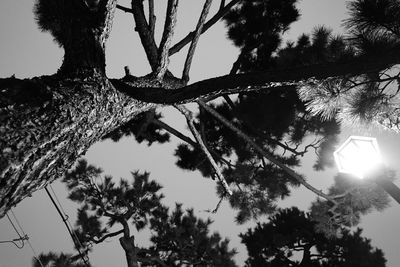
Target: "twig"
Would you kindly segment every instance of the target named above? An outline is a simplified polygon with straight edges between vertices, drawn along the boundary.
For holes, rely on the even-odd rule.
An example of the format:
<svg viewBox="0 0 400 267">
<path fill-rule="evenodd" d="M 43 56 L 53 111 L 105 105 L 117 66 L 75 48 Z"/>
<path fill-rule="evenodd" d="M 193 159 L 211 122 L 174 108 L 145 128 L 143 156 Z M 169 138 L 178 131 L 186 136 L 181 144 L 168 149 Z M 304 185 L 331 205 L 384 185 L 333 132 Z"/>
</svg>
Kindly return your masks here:
<svg viewBox="0 0 400 267">
<path fill-rule="evenodd" d="M 203 28 L 202 29 L 201 33 L 204 33 L 220 19 L 228 13 L 231 8 L 239 2 L 242 0 L 233 0 L 228 4 L 224 7 L 225 8 L 219 10 L 212 18 L 205 23 Z M 194 37 L 195 33 L 191 32 L 185 36 L 182 40 L 177 43 L 169 50 L 169 54 L 170 56 L 178 52 L 189 43 L 191 42 Z"/>
<path fill-rule="evenodd" d="M 209 209 L 203 211 L 210 213 L 210 212 L 214 214 L 217 213 L 221 205 L 224 198 L 224 196 L 220 197 L 220 198 L 216 206 L 213 210 L 209 210 Z"/>
<path fill-rule="evenodd" d="M 198 148 L 201 149 L 198 144 L 189 137 L 183 134 L 179 131 L 162 121 L 158 119 L 154 118 L 152 122 L 153 123 L 159 126 L 170 133 L 183 141 L 189 144 L 194 148 Z M 216 157 L 228 166 L 232 168 L 233 164 L 211 149 L 209 147 L 209 150 L 213 157 Z"/>
<path fill-rule="evenodd" d="M 200 147 L 207 157 L 207 158 L 214 169 L 220 182 L 224 188 L 227 194 L 232 195 L 232 192 L 229 187 L 220 169 L 210 153 L 206 147 L 201 137 L 201 136 L 195 127 L 193 120 L 194 120 L 193 117 L 192 112 L 182 105 L 175 105 L 175 109 L 176 107 L 185 117 L 187 121 L 189 128 L 191 131 L 196 140 Z"/>
<path fill-rule="evenodd" d="M 308 189 L 318 195 L 333 203 L 337 203 L 334 199 L 328 195 L 317 189 L 308 183 L 299 175 L 278 160 L 271 154 L 267 151 L 262 148 L 258 145 L 247 135 L 235 126 L 220 114 L 201 100 L 198 100 L 197 103 L 227 127 L 233 131 L 250 145 L 259 153 L 264 157 L 279 167 L 283 170 L 289 175 L 300 183 Z"/>
<path fill-rule="evenodd" d="M 118 4 L 117 3 L 116 8 L 121 10 L 127 13 L 133 13 L 133 10 L 129 8 L 122 6 Z"/>
<path fill-rule="evenodd" d="M 299 156 L 304 156 L 305 153 L 307 153 L 309 147 L 312 147 L 316 149 L 317 145 L 323 140 L 316 141 L 304 147 L 303 151 L 297 151 L 298 145 L 294 148 L 290 147 L 285 141 L 285 144 L 276 139 L 270 137 L 265 135 L 244 120 L 242 116 L 235 109 L 235 105 L 228 95 L 224 95 L 223 97 L 229 106 L 234 115 L 242 121 L 244 126 L 251 131 L 251 133 L 255 135 L 257 137 L 265 139 L 281 147 L 284 151 L 289 151 L 293 154 Z"/>
<path fill-rule="evenodd" d="M 95 243 L 98 244 L 104 241 L 105 239 L 116 236 L 120 234 L 124 233 L 124 229 L 121 229 L 121 230 L 114 232 L 106 234 L 100 238 L 98 239 L 92 238 L 94 237 L 90 238 L 90 242 L 91 241 Z"/>
<path fill-rule="evenodd" d="M 152 122 L 153 123 L 167 131 L 185 142 L 193 146 L 194 147 L 198 147 L 198 144 L 189 137 L 183 134 L 179 131 L 162 121 L 158 119 L 154 118 Z"/>
<path fill-rule="evenodd" d="M 163 33 L 159 49 L 159 53 L 158 65 L 156 71 L 156 75 L 157 79 L 161 80 L 166 72 L 169 62 L 169 51 L 173 35 L 176 22 L 178 2 L 178 0 L 168 0 L 168 3 Z"/>
<path fill-rule="evenodd" d="M 219 10 L 222 10 L 225 6 L 225 0 L 221 0 Z"/>
<path fill-rule="evenodd" d="M 206 0 L 205 2 L 200 16 L 196 27 L 194 36 L 190 45 L 187 56 L 185 62 L 183 71 L 182 75 L 182 79 L 187 83 L 189 80 L 189 73 L 192 61 L 197 44 L 203 28 L 206 19 L 212 2 L 212 0 Z"/>
</svg>

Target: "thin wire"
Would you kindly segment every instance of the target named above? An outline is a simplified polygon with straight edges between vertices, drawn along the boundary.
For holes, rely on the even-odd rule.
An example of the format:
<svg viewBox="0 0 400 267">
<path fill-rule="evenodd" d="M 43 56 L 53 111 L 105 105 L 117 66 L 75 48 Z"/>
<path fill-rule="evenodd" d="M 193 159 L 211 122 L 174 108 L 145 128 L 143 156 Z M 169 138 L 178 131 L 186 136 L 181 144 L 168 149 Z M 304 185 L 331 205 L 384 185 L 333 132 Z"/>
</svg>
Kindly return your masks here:
<svg viewBox="0 0 400 267">
<path fill-rule="evenodd" d="M 42 263 L 37 254 L 30 241 L 28 236 L 23 229 L 23 228 L 20 223 L 15 214 L 10 207 L 10 210 L 18 226 L 26 239 L 26 240 L 34 255 L 34 257 L 39 263 L 41 267 L 44 267 L 43 263 Z M 14 225 L 12 224 L 14 228 L 17 232 L 20 237 L 22 238 L 19 233 L 16 229 Z M 7 216 L 9 219 L 8 215 Z M 11 223 L 11 220 L 10 221 Z"/>
<path fill-rule="evenodd" d="M 65 213 L 60 202 L 58 200 L 59 205 L 57 205 L 56 201 L 53 199 L 57 198 L 55 193 L 54 190 L 52 190 L 55 197 L 52 196 L 46 185 L 45 190 L 51 201 L 52 202 L 65 225 L 80 256 L 85 265 L 89 267 L 90 266 L 87 261 L 85 257 L 80 250 L 80 249 L 79 245 L 83 247 L 80 241 L 75 232 L 71 230 L 70 224 L 68 220 L 68 216 Z M 63 216 L 66 215 L 66 217 Z"/>
<path fill-rule="evenodd" d="M 69 220 L 69 216 L 65 211 L 51 184 L 49 184 L 50 189 L 56 201 L 58 206 L 59 206 L 63 216 L 62 219 L 67 222 L 69 227 L 72 229 L 73 229 L 72 225 Z M 75 241 L 78 243 L 79 247 L 83 247 L 83 246 L 80 240 L 76 234 L 76 232 L 71 230 L 70 233 L 70 234 L 72 233 L 73 242 L 75 237 Z"/>
<path fill-rule="evenodd" d="M 22 238 L 21 234 L 19 232 L 9 216 L 7 212 L 6 215 L 13 228 L 18 235 L 20 239 L 21 238 Z M 12 213 L 11 209 L 10 210 Z M 14 217 L 15 219 L 15 214 Z"/>
<path fill-rule="evenodd" d="M 28 239 L 27 235 L 21 236 L 21 235 L 12 221 L 7 212 L 6 215 L 15 232 L 16 232 L 19 237 L 18 239 L 15 239 L 7 241 L 3 241 L 0 243 L 6 243 L 10 242 L 14 244 L 17 248 L 22 249 L 24 246 L 25 245 L 24 240 L 26 240 Z M 20 241 L 21 243 L 19 246 L 16 242 L 16 241 Z"/>
<path fill-rule="evenodd" d="M 52 192 L 57 203 L 66 219 L 67 221 L 69 217 L 70 216 L 68 216 L 63 208 L 63 206 L 62 206 L 60 201 L 55 192 L 51 184 L 47 185 L 49 186 Z"/>
<path fill-rule="evenodd" d="M 22 249 L 23 248 L 25 244 L 24 245 L 24 240 L 27 240 L 27 238 L 23 237 L 24 238 L 19 238 L 11 240 L 4 240 L 0 241 L 0 244 L 7 243 L 11 243 L 15 245 L 18 249 Z M 21 243 L 21 245 L 18 245 L 17 242 L 20 241 Z"/>
</svg>

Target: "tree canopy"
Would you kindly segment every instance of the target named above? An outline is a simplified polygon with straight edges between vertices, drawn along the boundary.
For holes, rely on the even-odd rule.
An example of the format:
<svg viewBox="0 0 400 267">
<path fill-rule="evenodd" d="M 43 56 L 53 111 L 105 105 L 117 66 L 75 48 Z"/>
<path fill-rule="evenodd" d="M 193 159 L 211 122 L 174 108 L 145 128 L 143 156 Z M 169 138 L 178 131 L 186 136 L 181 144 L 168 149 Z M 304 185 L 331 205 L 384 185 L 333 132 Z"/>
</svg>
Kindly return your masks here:
<svg viewBox="0 0 400 267">
<path fill-rule="evenodd" d="M 344 231 L 341 237 L 329 238 L 322 234 L 315 231 L 315 222 L 311 219 L 309 215 L 294 207 L 289 209 L 280 210 L 277 214 L 272 217 L 268 223 L 258 223 L 254 229 L 250 229 L 245 233 L 241 235 L 242 242 L 246 245 L 249 254 L 249 258 L 246 262 L 247 266 L 301 266 L 324 267 L 333 266 L 337 267 L 346 266 L 385 266 L 386 260 L 381 250 L 371 246 L 369 239 L 361 237 L 362 230 L 358 229 L 354 232 Z M 295 254 L 299 255 L 296 260 Z"/>
<path fill-rule="evenodd" d="M 40 29 L 49 32 L 65 52 L 61 66 L 54 75 L 23 79 L 13 77 L 0 79 L 0 141 L 2 153 L 0 164 L 0 217 L 27 196 L 63 175 L 92 144 L 104 138 L 118 140 L 121 136 L 133 134 L 138 141 L 167 142 L 170 133 L 187 142 L 176 149 L 177 165 L 183 169 L 198 170 L 205 176 L 216 178 L 219 197 L 228 199 L 232 207 L 238 210 L 237 221 L 241 222 L 276 212 L 276 201 L 289 195 L 292 187 L 304 186 L 321 198 L 312 206 L 311 215 L 318 224 L 317 229 L 333 234 L 342 226 L 354 226 L 361 215 L 374 208 L 381 209 L 387 205 L 387 197 L 374 186 L 368 189 L 377 193 L 363 202 L 354 201 L 355 194 L 361 189 L 353 184 L 349 189 L 341 186 L 340 180 L 326 193 L 308 183 L 305 177 L 293 170 L 307 151 L 317 151 L 318 158 L 314 168 L 322 169 L 330 164 L 330 156 L 340 131 L 339 122 L 345 120 L 376 123 L 388 129 L 398 131 L 398 75 L 395 66 L 399 61 L 399 23 L 397 18 L 400 8 L 396 0 L 354 0 L 349 5 L 350 17 L 346 22 L 348 33 L 345 37 L 333 35 L 330 30 L 320 26 L 310 35 L 301 35 L 295 43 L 282 44 L 282 35 L 299 16 L 295 1 L 262 0 L 252 1 L 239 0 L 221 1 L 218 10 L 207 20 L 212 0 L 206 0 L 193 31 L 178 42 L 173 43 L 174 30 L 178 20 L 179 0 L 168 0 L 161 38 L 157 43 L 155 36 L 155 1 L 132 0 L 130 7 L 118 5 L 116 0 L 91 1 L 87 0 L 36 0 L 34 12 Z M 123 78 L 108 78 L 105 72 L 105 45 L 111 31 L 115 10 L 132 14 L 137 32 L 152 72 L 140 77 L 134 76 L 127 67 Z M 226 24 L 228 36 L 240 52 L 229 74 L 190 83 L 190 68 L 200 36 L 222 18 Z M 148 174 L 133 173 L 133 177 L 147 186 L 154 199 L 135 199 L 128 186 L 140 186 L 122 180 L 116 192 L 124 192 L 122 201 L 112 189 L 113 212 L 139 217 L 133 222 L 138 230 L 148 223 L 147 215 L 158 209 L 157 184 L 148 183 Z M 96 187 L 85 192 L 74 179 L 70 180 L 75 200 L 81 201 L 84 193 L 94 199 L 81 210 L 82 221 L 94 223 L 81 234 L 92 231 L 95 239 L 111 233 L 83 210 L 90 209 L 102 216 L 111 211 L 98 199 Z M 162 116 L 157 109 L 166 105 L 174 106 L 185 118 L 193 138 L 187 136 L 162 121 Z M 181 76 L 169 70 L 169 58 L 187 45 L 189 45 Z M 120 242 L 125 250 L 132 252 L 129 232 Z M 113 188 L 112 180 L 106 177 L 102 186 Z M 198 111 L 187 108 L 185 103 L 197 103 Z M 110 226 L 122 218 L 111 217 Z M 139 205 L 126 208 L 124 201 Z M 93 167 L 94 176 L 100 171 Z"/>
<path fill-rule="evenodd" d="M 192 209 L 184 211 L 179 203 L 171 213 L 161 202 L 163 195 L 158 192 L 161 188 L 159 184 L 149 178 L 149 173 L 132 172 L 132 180 L 120 179 L 118 185 L 111 176 L 102 176 L 102 170 L 88 163 L 84 160 L 80 160 L 75 168 L 67 173 L 63 180 L 69 191 L 69 198 L 81 205 L 78 211 L 76 226 L 74 233 L 77 239 L 76 248 L 80 254 L 90 251 L 93 245 L 106 241 L 108 238 L 119 237 L 120 244 L 126 255 L 128 267 L 137 266 L 178 266 L 186 265 L 213 266 L 236 266 L 232 256 L 236 254 L 235 250 L 229 248 L 229 239 L 222 239 L 218 233 L 209 234 L 210 219 L 203 220 L 196 217 Z M 151 232 L 151 245 L 147 248 L 135 242 L 135 234 L 128 225 L 132 225 L 138 232 L 148 226 Z"/>
</svg>

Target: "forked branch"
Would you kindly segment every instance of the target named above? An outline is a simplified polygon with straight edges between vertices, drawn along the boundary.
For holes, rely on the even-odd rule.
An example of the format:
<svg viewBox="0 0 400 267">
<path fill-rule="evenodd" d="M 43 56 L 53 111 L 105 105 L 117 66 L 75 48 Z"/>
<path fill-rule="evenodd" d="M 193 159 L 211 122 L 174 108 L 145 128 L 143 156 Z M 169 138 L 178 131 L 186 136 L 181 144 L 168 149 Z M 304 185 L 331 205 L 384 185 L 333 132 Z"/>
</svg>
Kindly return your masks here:
<svg viewBox="0 0 400 267">
<path fill-rule="evenodd" d="M 320 196 L 333 203 L 337 202 L 330 196 L 317 189 L 305 181 L 304 178 L 299 175 L 291 169 L 278 160 L 271 154 L 265 150 L 261 147 L 247 135 L 245 133 L 235 126 L 219 113 L 209 106 L 202 100 L 198 100 L 197 103 L 208 112 L 228 128 L 233 131 L 246 142 L 261 155 L 271 162 L 276 165 L 301 184 L 311 191 Z"/>
<path fill-rule="evenodd" d="M 217 175 L 217 177 L 224 189 L 227 194 L 231 195 L 233 194 L 228 185 L 223 175 L 221 170 L 214 159 L 211 154 L 208 150 L 202 139 L 200 134 L 197 130 L 194 124 L 194 120 L 192 112 L 182 105 L 175 105 L 176 109 L 180 111 L 185 117 L 190 130 L 195 138 L 201 149 L 205 154 L 208 160 L 214 169 Z"/>
<path fill-rule="evenodd" d="M 243 0 L 232 0 L 231 2 L 222 8 L 209 20 L 205 23 L 203 28 L 202 29 L 201 33 L 205 32 L 210 28 L 224 16 L 229 12 L 229 10 L 239 2 Z M 190 32 L 190 33 L 177 43 L 169 50 L 169 54 L 170 56 L 178 52 L 189 43 L 192 41 L 195 35 L 195 32 Z"/>
</svg>

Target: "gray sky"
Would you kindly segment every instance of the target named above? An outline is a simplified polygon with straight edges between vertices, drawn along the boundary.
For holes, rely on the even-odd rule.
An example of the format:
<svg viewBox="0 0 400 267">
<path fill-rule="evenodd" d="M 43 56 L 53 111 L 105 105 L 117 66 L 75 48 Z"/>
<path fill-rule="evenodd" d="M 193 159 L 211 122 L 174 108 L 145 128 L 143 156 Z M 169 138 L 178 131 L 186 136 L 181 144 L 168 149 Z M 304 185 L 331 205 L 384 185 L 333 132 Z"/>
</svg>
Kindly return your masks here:
<svg viewBox="0 0 400 267">
<path fill-rule="evenodd" d="M 238 234 L 255 224 L 251 223 L 238 227 L 233 221 L 234 213 L 225 202 L 218 213 L 214 215 L 204 212 L 205 209 L 213 209 L 217 202 L 214 181 L 202 178 L 199 173 L 185 172 L 175 167 L 173 153 L 177 140 L 165 145 L 148 147 L 144 145 L 139 145 L 132 139 L 124 139 L 117 143 L 107 141 L 96 144 L 85 154 L 88 161 L 101 167 L 116 178 L 122 177 L 129 178 L 131 170 L 151 171 L 151 176 L 164 186 L 165 203 L 171 205 L 176 202 L 184 203 L 184 207 L 194 207 L 197 216 L 210 217 L 215 221 L 211 228 L 231 239 L 231 246 L 239 248 L 237 263 L 242 264 L 245 258 L 245 248 L 241 246 Z M 34 22 L 32 11 L 33 1 L 1 0 L 0 5 L 0 77 L 6 77 L 15 74 L 19 78 L 37 76 L 54 73 L 60 65 L 63 55 L 48 33 L 41 33 Z M 66 230 L 44 191 L 39 191 L 19 204 L 14 210 L 25 231 L 30 237 L 30 241 L 37 252 L 57 251 L 72 252 L 72 243 Z M 107 72 L 110 77 L 123 77 L 123 67 L 128 64 L 135 75 L 146 74 L 150 69 L 146 63 L 146 59 L 135 32 L 132 17 L 122 12 L 117 11 L 112 34 L 107 46 Z M 191 81 L 227 74 L 237 54 L 237 50 L 226 40 L 224 26 L 220 23 L 201 38 L 193 63 Z M 388 267 L 397 267 L 400 262 L 400 235 L 397 227 L 400 223 L 400 209 L 396 202 L 392 202 L 392 207 L 381 213 L 373 213 L 363 217 L 361 226 L 364 230 L 364 236 L 372 238 L 372 245 L 382 248 L 388 260 Z M 299 5 L 302 15 L 300 21 L 294 24 L 286 37 L 293 40 L 301 33 L 311 31 L 313 26 L 324 24 L 340 32 L 340 22 L 346 15 L 344 0 L 302 0 Z M 342 135 L 343 141 L 349 134 L 366 135 L 377 134 L 382 153 L 386 159 L 388 165 L 394 167 L 400 166 L 399 137 L 393 133 L 348 126 Z M 111 241 L 95 247 L 90 257 L 93 264 L 98 267 L 115 266 L 125 266 L 125 257 L 118 241 Z M 180 0 L 181 6 L 178 16 L 178 26 L 175 41 L 194 28 L 203 1 Z M 27 246 L 20 250 L 10 244 L 0 244 L 0 267 L 13 267 L 30 266 L 33 251 Z M 312 172 L 311 156 L 304 161 L 301 171 L 316 188 L 327 188 L 331 183 L 336 171 L 333 169 L 323 173 Z M 311 201 L 315 199 L 315 195 L 301 188 L 288 200 L 281 205 L 287 206 L 296 205 L 303 209 L 307 209 Z M 63 185 L 56 182 L 53 186 L 73 224 L 77 208 L 65 199 L 66 194 Z M 166 109 L 165 114 L 169 123 L 180 129 L 185 130 L 183 118 L 173 109 Z M 16 237 L 7 219 L 3 218 L 0 222 L 0 240 L 12 239 Z M 173 56 L 171 68 L 175 74 L 180 74 L 184 57 Z M 139 233 L 137 241 L 146 246 L 146 233 Z M 158 23 L 163 21 L 163 14 L 157 14 Z M 219 6 L 216 2 L 211 13 Z M 128 6 L 129 1 L 119 1 Z"/>
</svg>

